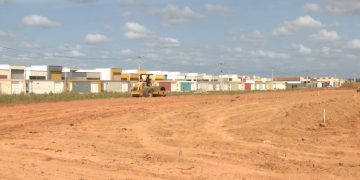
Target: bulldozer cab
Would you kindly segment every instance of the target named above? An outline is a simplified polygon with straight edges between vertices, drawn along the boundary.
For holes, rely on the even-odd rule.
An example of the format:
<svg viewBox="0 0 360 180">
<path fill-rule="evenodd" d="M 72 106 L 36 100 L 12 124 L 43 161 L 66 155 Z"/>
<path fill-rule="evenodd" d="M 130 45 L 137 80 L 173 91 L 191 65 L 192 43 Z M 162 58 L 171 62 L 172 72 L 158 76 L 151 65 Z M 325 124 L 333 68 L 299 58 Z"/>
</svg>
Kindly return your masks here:
<svg viewBox="0 0 360 180">
<path fill-rule="evenodd" d="M 153 75 L 154 74 L 140 74 L 139 80 L 141 81 L 139 82 L 144 82 L 146 86 L 150 87 L 152 85 L 151 78 Z"/>
</svg>

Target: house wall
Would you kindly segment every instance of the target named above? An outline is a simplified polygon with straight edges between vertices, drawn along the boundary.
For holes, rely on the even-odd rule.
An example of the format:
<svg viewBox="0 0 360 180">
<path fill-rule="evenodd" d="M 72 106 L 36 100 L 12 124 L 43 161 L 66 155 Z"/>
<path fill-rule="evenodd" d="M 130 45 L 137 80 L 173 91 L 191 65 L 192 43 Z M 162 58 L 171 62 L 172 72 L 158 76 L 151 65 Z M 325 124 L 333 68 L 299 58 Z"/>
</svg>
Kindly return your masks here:
<svg viewBox="0 0 360 180">
<path fill-rule="evenodd" d="M 18 94 L 25 93 L 26 88 L 25 87 L 24 81 L 11 81 L 11 94 Z"/>
<path fill-rule="evenodd" d="M 10 72 L 11 71 L 7 70 L 0 69 L 0 79 L 10 79 Z"/>
<path fill-rule="evenodd" d="M 11 94 L 11 81 L 9 80 L 0 80 L 0 94 Z"/>
<path fill-rule="evenodd" d="M 100 79 L 106 81 L 114 80 L 112 78 L 112 72 L 110 68 L 100 68 L 95 70 L 98 71 L 100 74 Z"/>
<path fill-rule="evenodd" d="M 14 79 L 19 80 L 24 79 L 24 69 L 11 69 L 11 79 Z"/>
<path fill-rule="evenodd" d="M 72 92 L 83 93 L 100 93 L 101 91 L 101 81 L 71 81 L 70 85 L 71 85 L 70 91 L 71 90 Z"/>
<path fill-rule="evenodd" d="M 78 81 L 87 80 L 87 74 L 84 72 L 64 72 L 63 71 L 62 76 L 64 80 L 66 76 L 66 80 L 71 80 Z"/>
<path fill-rule="evenodd" d="M 100 80 L 101 73 L 97 72 L 87 72 L 86 75 L 86 80 Z"/>
<path fill-rule="evenodd" d="M 47 74 L 47 72 L 45 71 L 40 71 L 30 70 L 26 70 L 25 72 L 26 78 L 27 80 L 34 79 L 39 79 L 46 80 Z"/>
<path fill-rule="evenodd" d="M 62 81 L 29 81 L 28 84 L 28 93 L 41 94 L 58 93 L 63 93 L 64 91 L 64 82 Z"/>
<path fill-rule="evenodd" d="M 209 91 L 209 83 L 207 82 L 198 82 L 197 85 L 197 90 Z M 213 89 L 212 87 L 211 89 Z"/>
<path fill-rule="evenodd" d="M 54 71 L 50 72 L 50 78 L 48 80 L 58 81 L 62 80 L 62 72 L 60 71 Z"/>
<path fill-rule="evenodd" d="M 62 70 L 62 66 L 47 66 L 47 80 L 59 81 L 61 80 Z"/>
<path fill-rule="evenodd" d="M 102 91 L 107 92 L 128 92 L 129 90 L 129 83 L 126 81 L 103 81 L 102 84 Z"/>
<path fill-rule="evenodd" d="M 273 89 L 276 90 L 286 90 L 286 83 L 282 82 L 284 83 L 279 82 L 281 83 L 277 82 L 275 82 L 271 85 L 273 85 Z"/>
<path fill-rule="evenodd" d="M 116 68 L 111 68 L 111 75 L 110 80 L 117 80 L 115 81 L 120 80 L 121 80 L 121 77 L 122 69 Z"/>
<path fill-rule="evenodd" d="M 241 83 L 236 82 L 232 82 L 230 85 L 230 90 L 233 91 L 240 91 L 240 85 Z"/>
<path fill-rule="evenodd" d="M 174 82 L 176 83 L 171 83 L 171 92 L 179 92 L 180 91 L 180 87 L 178 83 Z"/>
</svg>

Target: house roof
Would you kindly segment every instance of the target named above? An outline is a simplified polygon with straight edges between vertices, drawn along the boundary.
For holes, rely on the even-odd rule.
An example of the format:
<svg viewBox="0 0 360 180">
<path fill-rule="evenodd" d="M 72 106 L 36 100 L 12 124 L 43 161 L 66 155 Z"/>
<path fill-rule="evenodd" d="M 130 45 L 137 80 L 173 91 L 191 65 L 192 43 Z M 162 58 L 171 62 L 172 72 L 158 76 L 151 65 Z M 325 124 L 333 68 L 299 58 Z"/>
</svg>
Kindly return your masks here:
<svg viewBox="0 0 360 180">
<path fill-rule="evenodd" d="M 276 81 L 300 81 L 300 77 L 277 77 L 272 80 Z"/>
</svg>

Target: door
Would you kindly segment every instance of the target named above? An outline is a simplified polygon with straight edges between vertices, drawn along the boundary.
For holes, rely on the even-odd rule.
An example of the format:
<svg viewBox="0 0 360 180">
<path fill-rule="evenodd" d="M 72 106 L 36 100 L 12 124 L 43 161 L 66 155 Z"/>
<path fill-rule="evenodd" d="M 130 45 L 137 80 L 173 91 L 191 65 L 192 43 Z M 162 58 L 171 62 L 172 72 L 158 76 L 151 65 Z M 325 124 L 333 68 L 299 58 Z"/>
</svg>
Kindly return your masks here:
<svg viewBox="0 0 360 180">
<path fill-rule="evenodd" d="M 232 83 L 231 86 L 231 90 L 234 91 L 239 91 L 239 84 L 237 83 Z"/>
<path fill-rule="evenodd" d="M 180 88 L 182 92 L 187 92 L 191 91 L 191 83 L 187 82 L 181 82 L 181 87 Z"/>
<path fill-rule="evenodd" d="M 195 83 L 191 83 L 191 91 L 197 91 L 197 84 Z"/>
<path fill-rule="evenodd" d="M 208 86 L 207 90 L 210 91 L 214 91 L 214 84 L 208 84 Z"/>
<path fill-rule="evenodd" d="M 251 88 L 252 84 L 248 83 L 246 83 L 245 86 L 245 90 L 251 90 Z"/>
<path fill-rule="evenodd" d="M 12 82 L 11 86 L 12 92 L 12 94 L 20 94 L 22 90 L 21 85 L 22 84 L 18 81 L 14 81 L 16 82 Z"/>
<path fill-rule="evenodd" d="M 91 89 L 91 93 L 99 93 L 99 83 L 97 82 L 91 82 L 90 89 Z"/>
<path fill-rule="evenodd" d="M 160 86 L 165 88 L 166 91 L 171 91 L 171 82 L 160 82 L 159 84 Z"/>
<path fill-rule="evenodd" d="M 32 81 L 31 84 L 30 92 L 32 93 L 39 94 L 47 94 L 54 91 L 54 82 L 52 81 Z"/>
<path fill-rule="evenodd" d="M 177 83 L 171 83 L 171 91 L 173 92 L 177 92 L 178 91 L 178 87 Z"/>
<path fill-rule="evenodd" d="M 121 85 L 121 92 L 129 92 L 129 83 L 125 82 L 127 83 L 123 82 Z"/>
<path fill-rule="evenodd" d="M 220 91 L 220 84 L 216 84 L 215 87 L 215 91 Z"/>
<path fill-rule="evenodd" d="M 64 89 L 64 83 L 62 82 L 55 82 L 54 87 L 54 93 L 63 93 Z"/>
<path fill-rule="evenodd" d="M 91 86 L 90 82 L 72 82 L 72 91 L 80 93 L 87 93 L 91 92 L 91 88 L 90 84 Z"/>
<path fill-rule="evenodd" d="M 107 92 L 121 92 L 122 90 L 122 82 L 108 82 L 105 84 L 103 84 L 107 87 L 104 87 L 104 90 Z"/>
</svg>

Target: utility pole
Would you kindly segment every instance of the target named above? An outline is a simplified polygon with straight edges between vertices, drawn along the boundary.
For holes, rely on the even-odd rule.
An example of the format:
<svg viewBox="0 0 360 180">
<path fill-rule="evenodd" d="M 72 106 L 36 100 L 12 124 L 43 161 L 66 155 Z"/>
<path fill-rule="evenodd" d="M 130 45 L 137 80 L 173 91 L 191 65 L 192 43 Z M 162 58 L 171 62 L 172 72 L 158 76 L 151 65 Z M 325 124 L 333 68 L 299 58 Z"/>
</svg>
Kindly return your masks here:
<svg viewBox="0 0 360 180">
<path fill-rule="evenodd" d="M 136 64 L 137 62 L 138 67 L 138 71 L 140 71 L 141 67 L 141 65 L 145 62 L 143 60 L 144 56 L 137 56 L 135 60 Z"/>
<path fill-rule="evenodd" d="M 220 91 L 222 91 L 223 87 L 222 75 L 223 73 L 223 67 L 224 63 L 220 62 L 218 65 L 218 67 L 220 71 Z"/>
<path fill-rule="evenodd" d="M 136 64 L 137 62 L 138 68 L 138 72 L 139 82 L 141 78 L 140 75 L 141 65 L 144 63 L 143 58 L 146 56 L 137 56 L 135 59 Z"/>
<path fill-rule="evenodd" d="M 353 74 L 354 78 L 354 83 L 356 83 L 356 77 L 355 73 Z"/>
<path fill-rule="evenodd" d="M 272 78 L 271 82 L 272 88 L 271 86 L 272 91 L 274 87 L 273 81 L 274 83 L 274 68 L 272 68 L 271 78 L 272 76 L 271 80 Z"/>
</svg>

